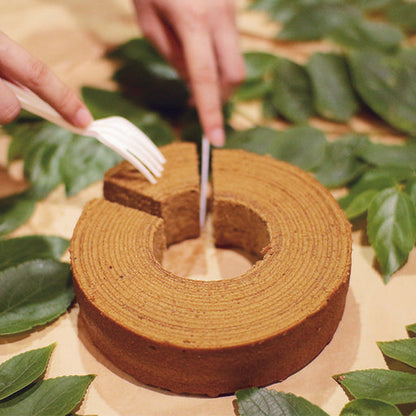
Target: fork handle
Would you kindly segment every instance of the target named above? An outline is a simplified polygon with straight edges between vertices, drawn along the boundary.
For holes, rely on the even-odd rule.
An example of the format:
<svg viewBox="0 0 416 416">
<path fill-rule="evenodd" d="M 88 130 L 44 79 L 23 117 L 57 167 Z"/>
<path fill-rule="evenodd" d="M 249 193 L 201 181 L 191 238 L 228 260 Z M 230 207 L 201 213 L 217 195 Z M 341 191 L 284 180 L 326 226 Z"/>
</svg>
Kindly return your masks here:
<svg viewBox="0 0 416 416">
<path fill-rule="evenodd" d="M 24 109 L 59 126 L 76 134 L 85 134 L 86 129 L 81 129 L 74 126 L 62 118 L 62 117 L 57 111 L 44 101 L 37 95 L 27 88 L 19 86 L 6 80 L 2 79 L 2 80 L 13 92 L 15 94 L 21 105 Z"/>
</svg>

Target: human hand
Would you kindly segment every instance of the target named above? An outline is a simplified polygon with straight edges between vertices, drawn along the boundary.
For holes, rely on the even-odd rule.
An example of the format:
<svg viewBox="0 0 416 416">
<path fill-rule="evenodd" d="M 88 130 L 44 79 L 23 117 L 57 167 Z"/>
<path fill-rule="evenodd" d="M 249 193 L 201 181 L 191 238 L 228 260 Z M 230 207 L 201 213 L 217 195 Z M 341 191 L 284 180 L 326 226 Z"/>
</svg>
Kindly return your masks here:
<svg viewBox="0 0 416 416">
<path fill-rule="evenodd" d="M 14 119 L 19 113 L 21 108 L 18 100 L 14 94 L 1 79 L 2 78 L 21 85 L 33 91 L 41 98 L 48 103 L 69 122 L 77 127 L 84 128 L 92 121 L 92 117 L 88 110 L 82 102 L 70 88 L 62 83 L 50 69 L 44 64 L 30 55 L 26 50 L 13 41 L 0 31 L 0 124 L 6 124 Z"/>
<path fill-rule="evenodd" d="M 140 25 L 144 34 L 185 80 L 189 82 L 204 133 L 212 144 L 216 146 L 223 146 L 225 139 L 222 111 L 222 101 L 226 100 L 240 83 L 244 80 L 245 72 L 244 62 L 238 46 L 238 34 L 235 22 L 234 0 L 134 0 Z"/>
</svg>

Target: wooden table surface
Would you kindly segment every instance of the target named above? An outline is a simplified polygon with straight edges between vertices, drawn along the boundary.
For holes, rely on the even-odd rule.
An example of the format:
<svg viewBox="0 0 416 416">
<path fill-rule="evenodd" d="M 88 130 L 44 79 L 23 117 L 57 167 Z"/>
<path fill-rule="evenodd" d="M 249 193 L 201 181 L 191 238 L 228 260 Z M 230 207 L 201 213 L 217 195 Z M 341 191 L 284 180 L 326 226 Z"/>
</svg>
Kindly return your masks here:
<svg viewBox="0 0 416 416">
<path fill-rule="evenodd" d="M 344 316 L 332 341 L 314 361 L 299 372 L 271 388 L 300 395 L 320 406 L 332 416 L 338 415 L 340 410 L 347 401 L 346 395 L 330 376 L 352 370 L 377 367 L 385 368 L 385 362 L 375 342 L 407 337 L 405 325 L 416 322 L 414 295 L 416 291 L 416 250 L 412 251 L 408 264 L 398 272 L 388 285 L 384 285 L 378 273 L 373 267 L 374 257 L 372 248 L 362 242 L 363 238 L 360 232 L 354 232 L 351 284 Z M 62 79 L 75 88 L 85 85 L 113 88 L 110 78 L 115 66 L 102 57 L 109 48 L 139 34 L 130 0 L 14 0 L 0 2 L 0 29 L 51 66 Z M 57 342 L 46 376 L 93 373 L 97 375 L 77 413 L 87 415 L 96 414 L 102 416 L 234 416 L 233 396 L 212 399 L 177 395 L 141 384 L 114 367 L 91 343 L 86 332 L 78 320 L 78 308 L 75 304 L 68 312 L 53 323 L 28 334 L 0 338 L 0 363 L 15 354 Z M 45 200 L 39 202 L 31 220 L 14 232 L 12 236 L 35 234 L 57 235 L 69 238 L 84 205 L 88 200 L 101 195 L 101 183 L 96 183 L 73 197 L 67 199 L 61 186 Z M 311 50 L 326 49 L 327 45 L 319 43 L 290 45 L 268 42 L 266 38 L 277 28 L 266 21 L 261 15 L 240 10 L 238 21 L 243 49 L 272 50 L 302 62 Z M 238 274 L 241 267 L 248 267 L 234 254 L 215 251 L 210 238 L 191 243 L 199 247 L 199 256 L 209 256 L 208 269 L 212 271 L 218 265 Z M 21 163 L 15 163 L 6 170 L 7 136 L 0 135 L 0 196 L 16 191 L 21 187 Z M 373 121 L 356 118 L 352 121 L 354 128 L 367 133 L 375 127 Z M 342 132 L 345 127 L 332 123 L 312 121 L 330 134 Z M 400 140 L 388 129 L 382 126 L 376 139 L 392 141 Z M 251 119 L 259 117 L 257 108 L 248 104 L 241 108 Z M 244 127 L 251 125 L 246 116 L 235 119 L 235 124 Z M 175 249 L 186 256 L 187 245 Z M 201 261 L 189 255 L 189 263 Z M 174 260 L 169 267 L 175 268 Z"/>
</svg>

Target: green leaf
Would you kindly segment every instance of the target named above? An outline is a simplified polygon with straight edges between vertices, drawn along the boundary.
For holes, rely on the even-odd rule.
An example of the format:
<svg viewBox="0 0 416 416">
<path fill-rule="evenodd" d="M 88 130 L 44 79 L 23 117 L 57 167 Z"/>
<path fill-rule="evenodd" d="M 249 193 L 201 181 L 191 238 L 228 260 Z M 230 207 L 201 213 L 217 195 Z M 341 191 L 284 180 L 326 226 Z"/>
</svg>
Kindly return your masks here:
<svg viewBox="0 0 416 416">
<path fill-rule="evenodd" d="M 287 129 L 283 131 L 277 131 L 273 129 L 264 127 L 254 128 L 246 130 L 233 132 L 226 140 L 226 148 L 240 148 L 260 154 L 268 154 L 276 158 L 298 166 L 305 170 L 311 170 L 320 164 L 324 156 L 326 141 L 325 137 L 321 131 L 311 127 L 301 126 Z"/>
<path fill-rule="evenodd" d="M 367 141 L 362 143 L 356 150 L 355 154 L 367 162 L 376 166 L 380 166 L 384 167 L 395 166 L 402 168 L 416 169 L 416 142 L 408 142 L 403 145 L 389 145 Z"/>
<path fill-rule="evenodd" d="M 264 98 L 265 94 L 269 92 L 271 88 L 271 83 L 263 80 L 257 80 L 249 81 L 247 80 L 241 84 L 234 94 L 234 97 L 238 100 L 254 100 Z"/>
<path fill-rule="evenodd" d="M 394 2 L 387 10 L 387 16 L 390 21 L 395 24 L 399 26 L 404 30 L 410 32 L 416 32 L 416 4 L 412 2 Z"/>
<path fill-rule="evenodd" d="M 377 195 L 379 191 L 372 189 L 370 189 L 357 194 L 350 194 L 346 197 L 338 201 L 340 205 L 344 210 L 347 219 L 351 220 L 356 218 L 362 215 L 367 212 L 369 206 L 373 198 Z"/>
<path fill-rule="evenodd" d="M 343 0 L 274 0 L 255 0 L 250 6 L 251 9 L 261 10 L 267 12 L 270 18 L 277 21 L 282 22 L 286 22 L 304 8 L 313 5 L 322 5 L 336 3 L 342 3 Z"/>
<path fill-rule="evenodd" d="M 381 268 L 383 280 L 387 283 L 392 274 L 396 271 L 407 261 L 409 253 L 414 248 L 416 237 L 416 212 L 415 207 L 408 195 L 395 189 L 386 189 L 373 198 L 368 208 L 367 223 L 367 231 L 370 243 L 375 250 L 376 256 Z"/>
<path fill-rule="evenodd" d="M 246 74 L 246 79 L 239 87 L 233 96 L 239 100 L 247 100 L 260 99 L 271 90 L 271 85 L 267 76 L 274 63 L 278 60 L 278 57 L 272 54 L 264 52 L 259 52 L 247 52 L 243 55 L 245 64 Z"/>
<path fill-rule="evenodd" d="M 342 410 L 339 416 L 402 416 L 402 414 L 397 407 L 390 403 L 380 400 L 361 398 L 363 399 L 359 399 L 353 400 L 346 404 Z"/>
<path fill-rule="evenodd" d="M 279 132 L 271 128 L 265 127 L 257 127 L 245 130 L 234 131 L 229 134 L 226 139 L 225 148 L 239 148 L 263 155 L 266 154 L 271 154 L 276 143 L 279 139 Z"/>
<path fill-rule="evenodd" d="M 410 339 L 405 339 L 387 342 L 377 342 L 378 346 L 384 355 L 404 363 L 412 367 L 416 367 L 416 338 L 408 338 Z"/>
<path fill-rule="evenodd" d="M 403 33 L 397 28 L 384 22 L 380 22 L 370 21 L 363 16 L 359 15 L 349 17 L 348 21 L 336 28 L 329 34 L 329 38 L 339 44 L 350 48 L 361 49 L 371 49 L 389 52 L 397 50 L 404 37 Z"/>
<path fill-rule="evenodd" d="M 0 236 L 3 236 L 13 231 L 25 223 L 31 216 L 35 208 L 36 202 L 25 193 L 19 194 L 0 199 Z"/>
<path fill-rule="evenodd" d="M 406 326 L 406 329 L 409 333 L 414 334 L 416 335 L 416 323 L 414 324 L 410 324 Z"/>
<path fill-rule="evenodd" d="M 275 55 L 270 53 L 258 51 L 250 51 L 243 54 L 246 72 L 246 81 L 250 82 L 259 80 L 264 78 L 268 70 L 277 62 L 279 58 Z"/>
<path fill-rule="evenodd" d="M 307 69 L 310 77 L 313 91 L 313 101 L 316 112 L 321 116 L 329 120 L 340 122 L 346 122 L 358 111 L 359 105 L 354 91 L 352 87 L 349 73 L 346 61 L 343 56 L 331 53 L 316 53 L 311 56 L 307 65 Z"/>
<path fill-rule="evenodd" d="M 188 108 L 189 92 L 186 85 L 176 72 L 147 40 L 143 38 L 138 38 L 129 41 L 111 52 L 109 56 L 121 60 L 123 63 L 120 69 L 115 73 L 113 77 L 130 96 L 134 97 L 146 106 L 162 112 L 173 114 L 181 113 Z"/>
<path fill-rule="evenodd" d="M 29 388 L 24 392 L 11 398 L 5 400 L 0 403 L 0 416 L 65 416 L 79 404 L 84 396 L 87 389 L 94 378 L 93 374 L 85 376 L 65 376 L 41 381 Z"/>
<path fill-rule="evenodd" d="M 250 388 L 236 392 L 239 416 L 328 416 L 328 414 L 318 407 L 305 399 L 294 395 L 290 393 L 286 394 L 285 393 L 267 389 Z"/>
<path fill-rule="evenodd" d="M 76 135 L 59 127 L 47 122 L 37 122 L 33 123 L 23 122 L 22 129 L 16 128 L 10 129 L 12 136 L 10 147 L 14 146 L 13 157 L 19 156 L 23 157 L 25 176 L 31 184 L 30 189 L 23 195 L 28 199 L 41 199 L 61 183 L 65 183 L 68 196 L 72 195 L 84 187 L 102 178 L 105 172 L 122 158 L 95 139 Z M 151 126 L 154 120 L 145 113 L 142 117 L 146 126 Z M 101 102 L 102 107 L 106 109 L 105 98 Z M 33 132 L 29 127 L 34 124 Z M 113 104 L 117 104 L 117 100 L 114 100 Z M 20 145 L 24 142 L 24 146 Z"/>
<path fill-rule="evenodd" d="M 15 356 L 0 365 L 0 401 L 19 391 L 36 380 L 45 372 L 51 353 L 55 346 L 55 344 L 50 345 L 50 346 L 29 351 Z"/>
<path fill-rule="evenodd" d="M 348 54 L 348 58 L 354 86 L 362 99 L 370 108 L 391 125 L 401 131 L 411 134 L 416 134 L 416 68 L 414 64 L 415 50 L 408 50 L 404 49 L 398 53 L 388 55 L 372 50 L 356 50 Z"/>
<path fill-rule="evenodd" d="M 0 335 L 7 335 L 26 331 L 36 326 L 45 324 L 55 319 L 67 310 L 74 298 L 70 267 L 67 263 L 61 263 L 54 260 L 31 260 L 0 272 Z"/>
<path fill-rule="evenodd" d="M 0 240 L 0 271 L 10 267 L 14 267 L 21 263 L 31 260 L 38 259 L 52 259 L 59 260 L 68 248 L 69 246 L 69 240 L 60 237 L 33 235 L 4 240 Z"/>
<path fill-rule="evenodd" d="M 67 196 L 72 196 L 89 185 L 102 179 L 105 172 L 123 159 L 111 149 L 101 144 L 94 138 L 75 135 L 67 149 L 66 153 L 61 157 L 60 164 L 60 173 L 65 186 Z"/>
<path fill-rule="evenodd" d="M 384 400 L 394 404 L 398 404 L 411 403 L 416 401 L 416 375 L 408 373 L 397 371 L 381 369 L 372 369 L 368 370 L 355 371 L 334 376 L 335 380 L 345 388 L 356 398 L 363 398 Z"/>
<path fill-rule="evenodd" d="M 308 126 L 301 126 L 297 127 L 292 127 L 281 132 L 279 140 L 276 145 L 271 154 L 276 158 L 295 165 L 305 170 L 309 171 L 314 169 L 321 164 L 324 157 L 325 149 L 327 144 L 326 139 L 322 131 Z"/>
<path fill-rule="evenodd" d="M 363 135 L 353 134 L 345 134 L 335 141 L 326 143 L 325 156 L 322 162 L 314 173 L 316 178 L 326 187 L 334 188 L 344 186 L 361 175 L 367 168 L 367 164 L 358 159 L 355 154 L 356 148 L 368 141 L 368 137 Z"/>
<path fill-rule="evenodd" d="M 362 175 L 359 179 L 351 188 L 351 192 L 356 194 L 370 189 L 378 190 L 382 190 L 387 188 L 394 187 L 403 181 L 407 180 L 413 176 L 413 170 L 409 168 L 394 166 L 392 167 L 384 167 L 371 169 Z"/>
<path fill-rule="evenodd" d="M 109 91 L 101 89 L 89 87 L 82 87 L 82 96 L 86 104 L 95 118 L 103 118 L 117 115 L 127 119 L 145 132 L 157 146 L 165 145 L 173 141 L 174 135 L 171 128 L 158 114 L 147 109 L 139 105 L 121 93 L 116 91 Z"/>
<path fill-rule="evenodd" d="M 412 179 L 414 180 L 409 180 L 409 181 L 406 185 L 405 191 L 408 193 L 412 201 L 416 208 L 416 179 Z"/>
<path fill-rule="evenodd" d="M 65 154 L 73 136 L 72 133 L 55 125 L 45 122 L 42 129 L 36 135 L 29 138 L 28 147 L 24 154 L 24 171 L 26 179 L 30 182 L 31 186 L 28 193 L 33 199 L 41 199 L 45 197 L 62 182 L 60 170 L 60 160 Z"/>
<path fill-rule="evenodd" d="M 346 4 L 339 4 L 335 3 L 314 4 L 300 8 L 291 18 L 287 20 L 278 35 L 278 38 L 288 40 L 309 40 L 320 39 L 327 36 L 341 26 L 347 25 L 352 16 L 359 14 L 358 10 Z"/>
<path fill-rule="evenodd" d="M 272 80 L 272 94 L 271 98 L 274 106 L 278 113 L 288 120 L 294 123 L 301 123 L 306 121 L 314 114 L 312 91 L 309 77 L 304 67 L 288 59 L 279 58 L 275 63 L 271 72 Z"/>
<path fill-rule="evenodd" d="M 27 150 L 28 144 L 28 139 L 37 135 L 43 127 L 44 121 L 35 120 L 28 122 L 28 119 L 22 118 L 20 114 L 17 119 L 10 123 L 1 127 L 14 139 L 10 143 L 8 149 L 8 161 L 10 162 L 19 158 L 22 158 Z"/>
</svg>

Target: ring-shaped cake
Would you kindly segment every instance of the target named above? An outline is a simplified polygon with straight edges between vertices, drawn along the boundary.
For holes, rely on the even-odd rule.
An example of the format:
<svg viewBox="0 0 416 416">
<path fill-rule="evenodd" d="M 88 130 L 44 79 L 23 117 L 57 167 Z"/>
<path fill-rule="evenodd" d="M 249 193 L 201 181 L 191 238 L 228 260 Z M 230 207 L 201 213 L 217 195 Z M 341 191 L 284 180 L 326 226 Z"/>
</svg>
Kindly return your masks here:
<svg viewBox="0 0 416 416">
<path fill-rule="evenodd" d="M 125 161 L 106 173 L 104 188 L 105 200 L 96 199 L 87 204 L 77 224 L 71 243 L 71 261 L 76 295 L 80 308 L 80 314 L 94 343 L 110 361 L 141 382 L 176 392 L 216 396 L 252 386 L 264 386 L 287 377 L 312 361 L 331 339 L 343 314 L 351 266 L 351 227 L 332 195 L 312 177 L 295 167 L 267 156 L 262 156 L 239 150 L 214 150 L 212 164 L 213 187 L 212 206 L 214 233 L 217 245 L 240 247 L 261 257 L 250 269 L 240 276 L 227 280 L 207 281 L 193 280 L 175 275 L 162 267 L 161 261 L 167 244 L 198 235 L 198 164 L 195 146 L 186 143 L 166 146 L 161 149 L 168 160 L 164 173 L 157 185 L 150 185 Z"/>
</svg>

